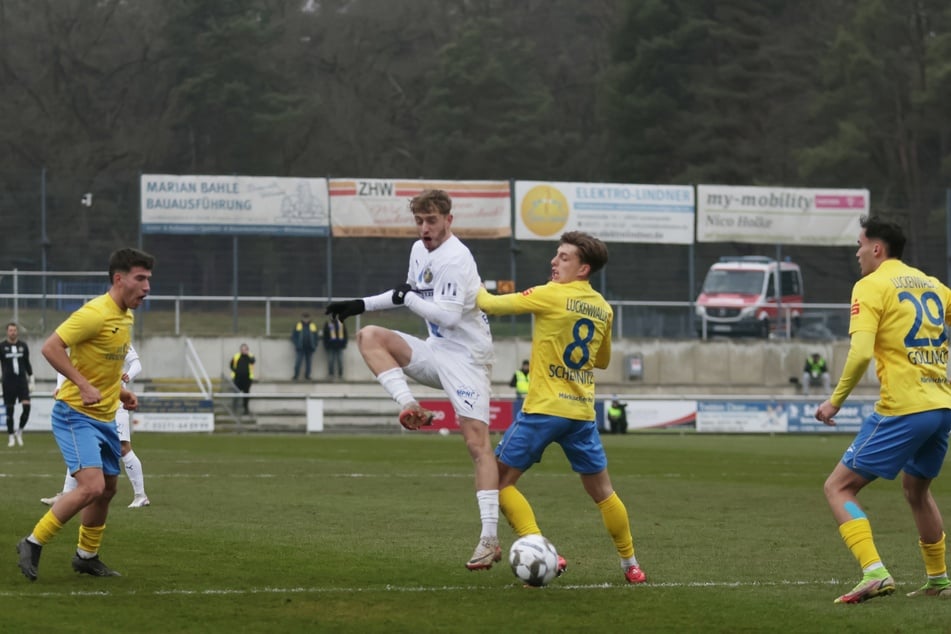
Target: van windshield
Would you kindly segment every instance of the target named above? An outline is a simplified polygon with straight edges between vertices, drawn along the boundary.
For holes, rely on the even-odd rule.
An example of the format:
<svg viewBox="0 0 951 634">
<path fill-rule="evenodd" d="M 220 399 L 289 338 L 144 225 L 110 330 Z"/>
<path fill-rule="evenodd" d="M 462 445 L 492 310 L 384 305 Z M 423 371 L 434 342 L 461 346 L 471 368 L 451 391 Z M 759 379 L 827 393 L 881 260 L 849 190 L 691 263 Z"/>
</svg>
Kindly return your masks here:
<svg viewBox="0 0 951 634">
<path fill-rule="evenodd" d="M 724 293 L 759 295 L 763 288 L 764 271 L 726 270 L 710 270 L 703 285 L 702 292 L 707 294 Z"/>
</svg>

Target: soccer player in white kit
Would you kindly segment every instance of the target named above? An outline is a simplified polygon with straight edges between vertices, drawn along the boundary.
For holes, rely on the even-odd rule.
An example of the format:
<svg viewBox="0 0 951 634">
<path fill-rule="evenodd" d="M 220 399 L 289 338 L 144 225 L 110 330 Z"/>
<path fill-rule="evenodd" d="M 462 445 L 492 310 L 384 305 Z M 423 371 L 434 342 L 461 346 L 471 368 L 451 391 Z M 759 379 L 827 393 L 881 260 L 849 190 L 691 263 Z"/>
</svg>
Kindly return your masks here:
<svg viewBox="0 0 951 634">
<path fill-rule="evenodd" d="M 133 486 L 134 498 L 128 508 L 138 508 L 151 505 L 145 492 L 144 479 L 141 462 L 132 449 L 131 442 L 131 421 L 129 412 L 121 403 L 115 417 L 116 428 L 120 439 L 121 457 L 125 472 Z M 135 349 L 130 345 L 124 361 L 122 380 L 123 386 L 133 381 L 142 369 L 138 355 Z M 77 481 L 67 471 L 62 492 L 47 498 L 41 498 L 42 503 L 51 506 L 55 503 L 57 499 L 77 486 Z M 61 386 L 65 377 L 57 374 L 57 391 Z"/>
<path fill-rule="evenodd" d="M 406 282 L 379 295 L 328 304 L 326 312 L 341 319 L 366 312 L 405 306 L 425 320 L 429 335 L 423 340 L 405 333 L 371 325 L 363 328 L 357 334 L 358 347 L 368 366 L 382 386 L 401 407 L 400 423 L 409 430 L 431 424 L 433 413 L 420 407 L 407 384 L 406 375 L 426 386 L 444 389 L 455 410 L 463 437 L 474 464 L 476 493 L 482 524 L 480 540 L 466 566 L 470 570 L 487 569 L 502 558 L 498 537 L 498 472 L 488 430 L 492 364 L 494 355 L 488 319 L 475 303 L 481 282 L 474 259 L 467 247 L 451 233 L 452 203 L 448 192 L 433 189 L 421 192 L 409 202 L 420 238 L 412 246 Z"/>
</svg>

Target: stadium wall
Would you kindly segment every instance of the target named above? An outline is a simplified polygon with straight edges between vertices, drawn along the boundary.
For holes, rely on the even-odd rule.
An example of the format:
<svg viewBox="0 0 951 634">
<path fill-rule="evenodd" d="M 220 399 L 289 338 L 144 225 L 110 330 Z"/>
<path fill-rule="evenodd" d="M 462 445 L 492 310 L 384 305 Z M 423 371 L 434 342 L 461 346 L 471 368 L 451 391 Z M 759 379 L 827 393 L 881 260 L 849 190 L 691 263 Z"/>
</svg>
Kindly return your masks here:
<svg viewBox="0 0 951 634">
<path fill-rule="evenodd" d="M 849 340 L 823 342 L 740 340 L 713 340 L 705 342 L 695 340 L 625 339 L 614 343 L 611 365 L 605 370 L 595 372 L 600 394 L 606 390 L 626 393 L 705 393 L 796 394 L 797 388 L 790 380 L 801 375 L 806 356 L 817 351 L 827 359 L 834 382 L 840 376 L 848 351 Z M 190 338 L 211 379 L 230 375 L 227 363 L 242 343 L 247 343 L 256 357 L 255 377 L 259 383 L 291 381 L 295 350 L 286 338 L 222 337 Z M 134 342 L 143 366 L 142 379 L 191 377 L 185 358 L 186 338 L 155 336 Z M 530 340 L 508 339 L 495 342 L 496 361 L 492 370 L 493 381 L 503 393 L 513 373 L 523 359 L 530 358 Z M 351 382 L 367 382 L 375 380 L 362 360 L 355 341 L 344 352 L 344 380 Z M 43 340 L 28 340 L 37 381 L 55 381 L 55 373 L 39 353 Z M 326 383 L 328 366 L 322 345 L 313 357 L 313 380 Z M 874 395 L 879 388 L 872 363 L 858 387 L 858 394 Z"/>
</svg>

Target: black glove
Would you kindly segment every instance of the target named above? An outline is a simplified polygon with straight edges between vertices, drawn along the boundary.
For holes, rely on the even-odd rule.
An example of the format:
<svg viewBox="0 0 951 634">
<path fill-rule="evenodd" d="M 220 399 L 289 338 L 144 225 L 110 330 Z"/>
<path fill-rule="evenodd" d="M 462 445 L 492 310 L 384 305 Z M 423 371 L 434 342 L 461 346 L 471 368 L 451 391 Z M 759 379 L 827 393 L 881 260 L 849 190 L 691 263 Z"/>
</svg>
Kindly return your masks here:
<svg viewBox="0 0 951 634">
<path fill-rule="evenodd" d="M 331 303 L 327 305 L 325 313 L 341 320 L 351 316 L 359 315 L 365 312 L 365 303 L 363 299 L 350 300 Z"/>
<path fill-rule="evenodd" d="M 405 300 L 406 295 L 414 290 L 409 283 L 404 283 L 397 286 L 393 289 L 392 300 L 395 305 L 403 305 Z"/>
</svg>

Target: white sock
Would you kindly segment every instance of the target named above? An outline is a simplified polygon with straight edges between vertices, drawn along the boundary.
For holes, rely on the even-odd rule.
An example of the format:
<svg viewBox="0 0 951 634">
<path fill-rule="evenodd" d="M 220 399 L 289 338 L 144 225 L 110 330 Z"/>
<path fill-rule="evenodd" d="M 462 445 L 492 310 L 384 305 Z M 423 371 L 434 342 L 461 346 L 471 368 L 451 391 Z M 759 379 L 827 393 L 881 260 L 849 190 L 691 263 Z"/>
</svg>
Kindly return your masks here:
<svg viewBox="0 0 951 634">
<path fill-rule="evenodd" d="M 376 378 L 381 385 L 387 392 L 401 407 L 405 407 L 416 400 L 412 394 L 406 381 L 402 368 L 398 367 L 380 373 Z"/>
<path fill-rule="evenodd" d="M 482 525 L 482 532 L 481 537 L 488 537 L 492 538 L 497 537 L 497 530 L 499 514 L 499 492 L 497 488 L 494 490 L 481 490 L 476 492 Z"/>
<path fill-rule="evenodd" d="M 67 493 L 75 489 L 78 485 L 78 481 L 72 476 L 67 471 L 64 482 L 63 489 L 63 493 Z"/>
<path fill-rule="evenodd" d="M 621 568 L 626 571 L 629 567 L 633 566 L 637 566 L 638 564 L 637 560 L 635 556 L 631 556 L 630 558 L 621 558 Z"/>
<path fill-rule="evenodd" d="M 141 462 L 132 450 L 131 450 L 122 457 L 126 473 L 132 485 L 135 497 L 145 497 L 144 480 Z"/>
</svg>

